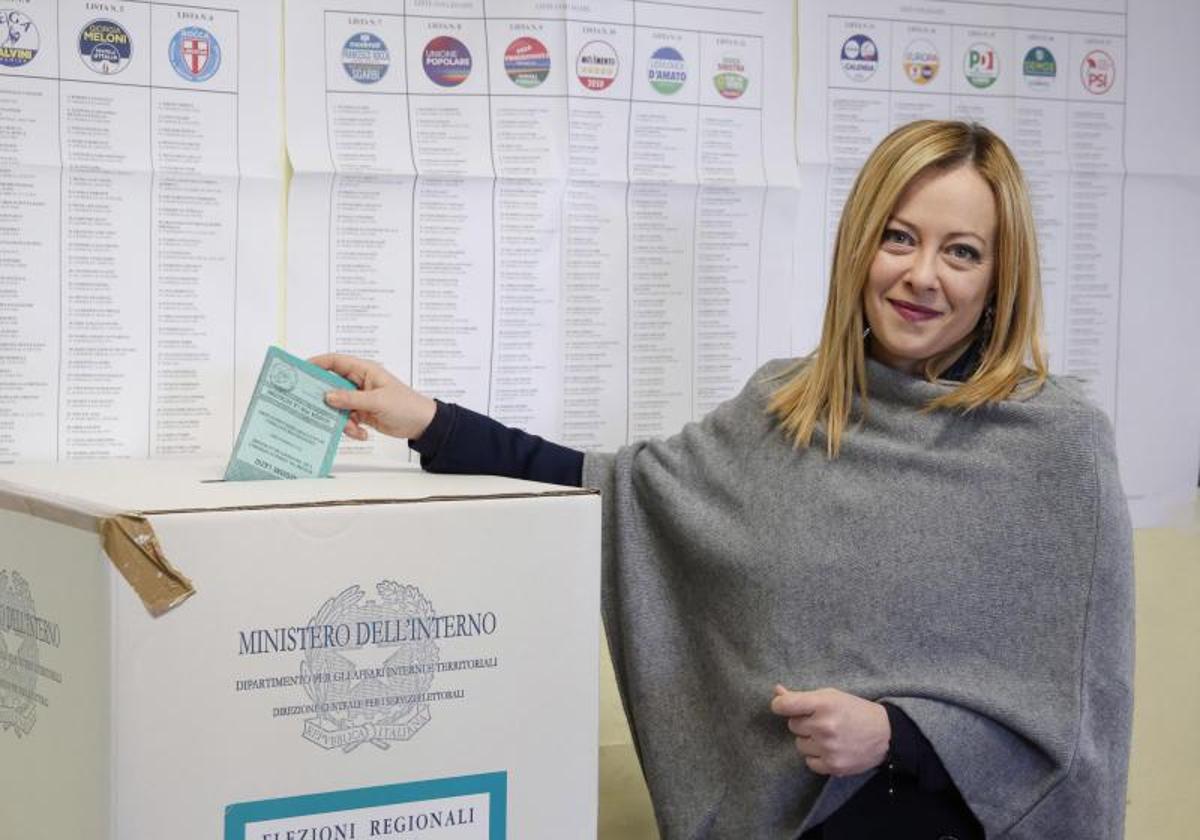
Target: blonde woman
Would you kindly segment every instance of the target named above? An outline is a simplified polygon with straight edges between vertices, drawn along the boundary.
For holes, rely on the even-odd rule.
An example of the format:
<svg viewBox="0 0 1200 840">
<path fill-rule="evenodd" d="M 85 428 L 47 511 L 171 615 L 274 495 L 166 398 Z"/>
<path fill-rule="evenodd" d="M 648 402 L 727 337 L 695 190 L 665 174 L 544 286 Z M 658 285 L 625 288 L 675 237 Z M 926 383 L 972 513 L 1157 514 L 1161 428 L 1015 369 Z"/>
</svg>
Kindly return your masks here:
<svg viewBox="0 0 1200 840">
<path fill-rule="evenodd" d="M 809 358 L 767 364 L 737 396 L 670 439 L 634 443 L 613 454 L 579 453 L 418 394 L 373 363 L 334 354 L 314 360 L 358 382 L 361 391 L 330 393 L 330 404 L 353 411 L 347 434 L 362 439 L 366 426 L 409 439 L 428 470 L 505 474 L 599 488 L 604 501 L 603 614 L 619 684 L 662 835 L 669 838 L 1080 838 L 1121 838 L 1132 703 L 1132 571 L 1130 531 L 1109 424 L 1071 385 L 1048 376 L 1039 337 L 1040 295 L 1035 235 L 1027 193 L 1012 154 L 994 134 L 975 124 L 925 121 L 901 127 L 883 141 L 863 167 L 841 216 L 821 343 Z"/>
</svg>

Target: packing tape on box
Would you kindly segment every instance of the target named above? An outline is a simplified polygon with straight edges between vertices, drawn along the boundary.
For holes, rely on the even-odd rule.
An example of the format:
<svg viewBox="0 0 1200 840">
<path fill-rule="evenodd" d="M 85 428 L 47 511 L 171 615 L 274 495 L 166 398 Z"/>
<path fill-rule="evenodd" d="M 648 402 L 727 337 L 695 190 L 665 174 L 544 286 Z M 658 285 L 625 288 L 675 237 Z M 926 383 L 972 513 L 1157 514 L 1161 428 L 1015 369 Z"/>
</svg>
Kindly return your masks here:
<svg viewBox="0 0 1200 840">
<path fill-rule="evenodd" d="M 113 564 L 139 596 L 152 616 L 158 617 L 175 608 L 195 592 L 192 582 L 172 566 L 162 550 L 151 524 L 143 517 L 125 514 L 100 519 L 99 529 L 104 549 Z"/>
</svg>

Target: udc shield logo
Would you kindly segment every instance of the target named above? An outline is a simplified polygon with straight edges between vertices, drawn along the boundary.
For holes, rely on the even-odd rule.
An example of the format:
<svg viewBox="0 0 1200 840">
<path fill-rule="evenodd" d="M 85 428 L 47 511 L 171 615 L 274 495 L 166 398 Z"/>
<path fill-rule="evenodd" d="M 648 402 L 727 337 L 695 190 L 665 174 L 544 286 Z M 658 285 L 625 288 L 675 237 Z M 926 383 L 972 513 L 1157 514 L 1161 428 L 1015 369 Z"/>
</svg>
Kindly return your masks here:
<svg viewBox="0 0 1200 840">
<path fill-rule="evenodd" d="M 350 79 L 361 84 L 375 84 L 384 78 L 390 66 L 391 59 L 389 50 L 382 38 L 374 33 L 364 31 L 352 35 L 344 44 L 341 54 L 343 68 Z"/>
<path fill-rule="evenodd" d="M 0 19 L 3 24 L 3 29 L 0 33 L 0 67 L 19 67 L 29 63 L 36 55 L 40 47 L 40 36 L 38 28 L 30 17 L 22 12 L 14 10 L 1 10 Z"/>
<path fill-rule="evenodd" d="M 173 37 L 169 46 L 169 57 L 171 65 L 180 77 L 190 82 L 203 82 L 213 77 L 219 69 L 221 61 L 221 51 L 217 39 L 209 32 L 201 27 L 189 26 L 178 31 Z"/>
<path fill-rule="evenodd" d="M 94 72 L 104 75 L 113 75 L 119 73 L 127 67 L 132 57 L 132 40 L 125 28 L 114 20 L 98 19 L 90 22 L 84 26 L 80 33 L 78 44 L 79 53 L 84 65 Z"/>
<path fill-rule="evenodd" d="M 433 639 L 371 641 L 356 638 L 359 661 L 352 661 L 344 652 L 352 649 L 308 648 L 300 668 L 305 688 L 318 714 L 305 721 L 303 737 L 326 750 L 337 748 L 349 753 L 366 743 L 387 750 L 392 742 L 409 740 L 430 721 L 429 703 L 422 699 L 432 683 L 439 658 L 438 646 Z M 386 580 L 376 584 L 377 599 L 368 599 L 360 586 L 351 586 L 325 602 L 309 624 L 315 627 L 337 626 L 368 628 L 426 620 L 434 616 L 433 606 L 417 587 Z M 374 651 L 374 660 L 365 660 Z"/>
<path fill-rule="evenodd" d="M 1102 50 L 1092 50 L 1085 57 L 1081 65 L 1081 80 L 1086 90 L 1090 93 L 1098 95 L 1104 94 L 1111 90 L 1116 80 L 1116 64 L 1111 55 Z"/>
<path fill-rule="evenodd" d="M 876 71 L 879 60 L 879 54 L 877 45 L 869 36 L 859 33 L 851 36 L 843 43 L 840 54 L 840 61 L 843 71 L 847 77 L 853 81 L 860 82 L 870 79 Z"/>
</svg>

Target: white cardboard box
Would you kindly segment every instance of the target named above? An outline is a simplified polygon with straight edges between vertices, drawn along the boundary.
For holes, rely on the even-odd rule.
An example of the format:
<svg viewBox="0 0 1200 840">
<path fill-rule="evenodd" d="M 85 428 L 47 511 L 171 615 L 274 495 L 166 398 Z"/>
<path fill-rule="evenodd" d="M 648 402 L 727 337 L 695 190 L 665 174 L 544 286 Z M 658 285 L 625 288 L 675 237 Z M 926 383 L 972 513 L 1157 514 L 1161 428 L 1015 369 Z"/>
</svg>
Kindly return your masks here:
<svg viewBox="0 0 1200 840">
<path fill-rule="evenodd" d="M 416 469 L 351 465 L 325 480 L 236 483 L 217 482 L 223 465 L 212 462 L 108 462 L 0 467 L 0 837 L 27 840 L 357 840 L 374 837 L 479 840 L 595 837 L 597 803 L 599 500 L 587 491 L 488 477 L 434 476 Z"/>
</svg>

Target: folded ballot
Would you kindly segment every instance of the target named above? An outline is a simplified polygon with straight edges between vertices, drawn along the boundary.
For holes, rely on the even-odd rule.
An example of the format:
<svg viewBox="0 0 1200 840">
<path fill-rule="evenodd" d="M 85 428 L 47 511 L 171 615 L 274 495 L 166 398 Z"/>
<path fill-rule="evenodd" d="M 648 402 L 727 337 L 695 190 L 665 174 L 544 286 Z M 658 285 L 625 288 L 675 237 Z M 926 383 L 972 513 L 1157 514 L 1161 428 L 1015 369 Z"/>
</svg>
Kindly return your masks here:
<svg viewBox="0 0 1200 840">
<path fill-rule="evenodd" d="M 225 480 L 286 479 L 324 477 L 329 474 L 349 413 L 329 407 L 324 400 L 325 393 L 334 388 L 355 389 L 355 385 L 338 375 L 272 346 L 268 351 L 225 474 Z"/>
</svg>

